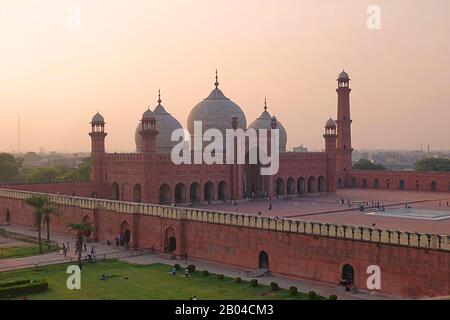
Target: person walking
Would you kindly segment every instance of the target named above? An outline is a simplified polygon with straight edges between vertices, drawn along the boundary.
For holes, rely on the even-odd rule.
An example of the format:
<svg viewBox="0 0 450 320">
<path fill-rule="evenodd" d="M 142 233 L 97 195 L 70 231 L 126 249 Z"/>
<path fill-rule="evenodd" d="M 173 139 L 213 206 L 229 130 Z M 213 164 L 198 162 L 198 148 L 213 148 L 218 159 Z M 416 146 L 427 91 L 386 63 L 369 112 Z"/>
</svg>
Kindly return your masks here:
<svg viewBox="0 0 450 320">
<path fill-rule="evenodd" d="M 187 267 L 185 269 L 185 277 L 188 278 L 189 278 L 189 271 Z"/>
<path fill-rule="evenodd" d="M 175 277 L 176 275 L 176 270 L 175 265 L 172 270 L 172 276 Z"/>
</svg>

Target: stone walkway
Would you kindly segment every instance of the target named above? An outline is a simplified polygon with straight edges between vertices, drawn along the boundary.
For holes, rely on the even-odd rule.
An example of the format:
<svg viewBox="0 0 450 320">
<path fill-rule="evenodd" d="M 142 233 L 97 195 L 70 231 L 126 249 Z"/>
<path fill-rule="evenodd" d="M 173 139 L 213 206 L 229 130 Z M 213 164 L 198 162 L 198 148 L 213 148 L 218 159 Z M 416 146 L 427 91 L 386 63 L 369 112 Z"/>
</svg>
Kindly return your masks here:
<svg viewBox="0 0 450 320">
<path fill-rule="evenodd" d="M 61 247 L 63 243 L 68 244 L 70 249 L 66 259 L 61 251 L 40 255 L 30 256 L 18 258 L 6 259 L 0 259 L 0 272 L 3 271 L 15 270 L 24 268 L 70 262 L 76 262 L 78 257 L 75 253 L 75 239 L 69 236 L 56 233 L 51 233 L 51 240 L 58 242 Z M 100 243 L 87 243 L 87 252 L 83 252 L 83 257 L 85 257 L 87 253 L 90 253 L 91 245 L 95 246 L 95 248 L 97 258 L 119 258 L 123 256 L 127 256 L 131 253 L 125 250 L 121 247 L 117 248 L 114 246 L 110 246 Z M 37 237 L 37 231 L 15 226 L 2 226 L 1 228 L 11 232 L 19 233 L 35 237 Z"/>
<path fill-rule="evenodd" d="M 266 276 L 257 278 L 258 282 L 262 284 L 270 285 L 271 282 L 277 282 L 279 286 L 286 289 L 292 286 L 296 286 L 299 291 L 304 292 L 314 291 L 323 296 L 328 297 L 332 294 L 335 294 L 339 300 L 379 300 L 390 299 L 389 297 L 372 294 L 360 293 L 352 294 L 345 292 L 341 287 L 328 285 L 311 281 L 301 280 L 277 276 Z M 193 264 L 196 266 L 196 270 L 207 270 L 212 273 L 217 274 L 223 274 L 226 276 L 234 278 L 239 277 L 248 281 L 254 278 L 249 277 L 250 270 L 246 270 L 214 263 L 201 261 L 196 259 L 188 259 L 186 264 Z M 184 267 L 185 265 L 184 261 L 166 259 L 154 254 L 143 255 L 122 259 L 120 260 L 135 264 L 150 265 L 150 264 L 159 263 L 172 265 L 177 263 Z M 167 267 L 169 272 L 171 267 Z"/>
</svg>

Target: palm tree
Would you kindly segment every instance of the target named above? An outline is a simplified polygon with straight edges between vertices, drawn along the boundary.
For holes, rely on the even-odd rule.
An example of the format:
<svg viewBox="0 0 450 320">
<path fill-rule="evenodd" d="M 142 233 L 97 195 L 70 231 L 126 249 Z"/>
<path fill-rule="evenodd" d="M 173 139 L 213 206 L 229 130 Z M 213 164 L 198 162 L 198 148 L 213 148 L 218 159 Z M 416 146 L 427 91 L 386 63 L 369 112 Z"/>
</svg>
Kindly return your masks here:
<svg viewBox="0 0 450 320">
<path fill-rule="evenodd" d="M 24 200 L 26 201 L 24 202 L 31 206 L 34 210 L 35 224 L 38 230 L 38 241 L 39 253 L 42 253 L 42 238 L 41 234 L 42 220 L 44 213 L 47 209 L 51 201 L 49 196 L 36 194 Z"/>
<path fill-rule="evenodd" d="M 57 209 L 54 203 L 53 202 L 49 202 L 43 209 L 42 213 L 43 215 L 43 219 L 46 225 L 47 229 L 47 242 L 49 245 L 50 241 L 50 224 L 51 216 L 59 216 L 60 214 L 57 210 Z"/>
<path fill-rule="evenodd" d="M 68 228 L 69 227 L 71 231 L 75 231 L 76 233 L 76 246 L 78 254 L 78 263 L 81 269 L 82 264 L 82 260 L 81 259 L 84 240 L 85 237 L 89 237 L 89 236 L 94 230 L 94 228 L 91 223 L 87 222 L 84 222 L 80 223 L 72 223 L 68 224 Z"/>
</svg>

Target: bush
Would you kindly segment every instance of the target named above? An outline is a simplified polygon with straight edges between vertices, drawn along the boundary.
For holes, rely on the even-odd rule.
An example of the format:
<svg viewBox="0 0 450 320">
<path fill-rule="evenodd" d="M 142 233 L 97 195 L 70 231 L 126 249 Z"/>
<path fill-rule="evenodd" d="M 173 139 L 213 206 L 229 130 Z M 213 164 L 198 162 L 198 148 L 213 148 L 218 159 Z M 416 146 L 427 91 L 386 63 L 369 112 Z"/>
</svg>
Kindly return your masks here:
<svg viewBox="0 0 450 320">
<path fill-rule="evenodd" d="M 196 266 L 192 264 L 189 264 L 187 268 L 189 273 L 194 273 L 196 268 Z"/>
<path fill-rule="evenodd" d="M 257 287 L 258 286 L 258 282 L 257 279 L 254 279 L 250 280 L 250 286 L 253 287 Z"/>
<path fill-rule="evenodd" d="M 202 275 L 205 276 L 209 276 L 209 271 L 207 270 L 203 270 Z"/>
<path fill-rule="evenodd" d="M 181 266 L 177 263 L 178 264 L 174 264 L 174 267 L 177 271 L 181 270 Z"/>
<path fill-rule="evenodd" d="M 317 297 L 317 293 L 314 291 L 309 291 L 308 294 L 309 299 L 311 300 L 315 300 Z"/>
<path fill-rule="evenodd" d="M 270 286 L 273 291 L 277 291 L 279 288 L 278 284 L 276 282 L 272 282 L 271 281 Z"/>
<path fill-rule="evenodd" d="M 336 295 L 333 294 L 329 296 L 329 300 L 337 300 L 338 299 Z"/>
<path fill-rule="evenodd" d="M 297 287 L 293 286 L 292 285 L 289 289 L 289 294 L 292 296 L 294 296 L 298 294 L 298 290 Z"/>
<path fill-rule="evenodd" d="M 239 277 L 238 276 L 235 280 L 236 283 L 238 284 L 242 283 L 242 279 Z"/>
<path fill-rule="evenodd" d="M 44 291 L 48 289 L 48 284 L 46 280 L 38 280 L 40 281 L 32 280 L 21 280 L 5 283 L 0 284 L 0 299 L 8 299 L 29 294 L 36 293 Z"/>
<path fill-rule="evenodd" d="M 223 274 L 219 274 L 218 277 L 219 280 L 224 280 L 224 278 L 225 278 Z"/>
</svg>

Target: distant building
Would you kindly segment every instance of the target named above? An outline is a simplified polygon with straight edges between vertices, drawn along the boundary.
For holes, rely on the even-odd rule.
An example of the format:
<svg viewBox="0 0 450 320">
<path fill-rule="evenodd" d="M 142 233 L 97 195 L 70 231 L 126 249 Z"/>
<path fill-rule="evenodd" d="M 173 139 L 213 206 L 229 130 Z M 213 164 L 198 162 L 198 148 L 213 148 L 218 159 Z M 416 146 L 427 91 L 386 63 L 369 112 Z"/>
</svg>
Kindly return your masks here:
<svg viewBox="0 0 450 320">
<path fill-rule="evenodd" d="M 308 148 L 303 146 L 303 145 L 299 146 L 293 148 L 293 152 L 308 152 Z"/>
</svg>

